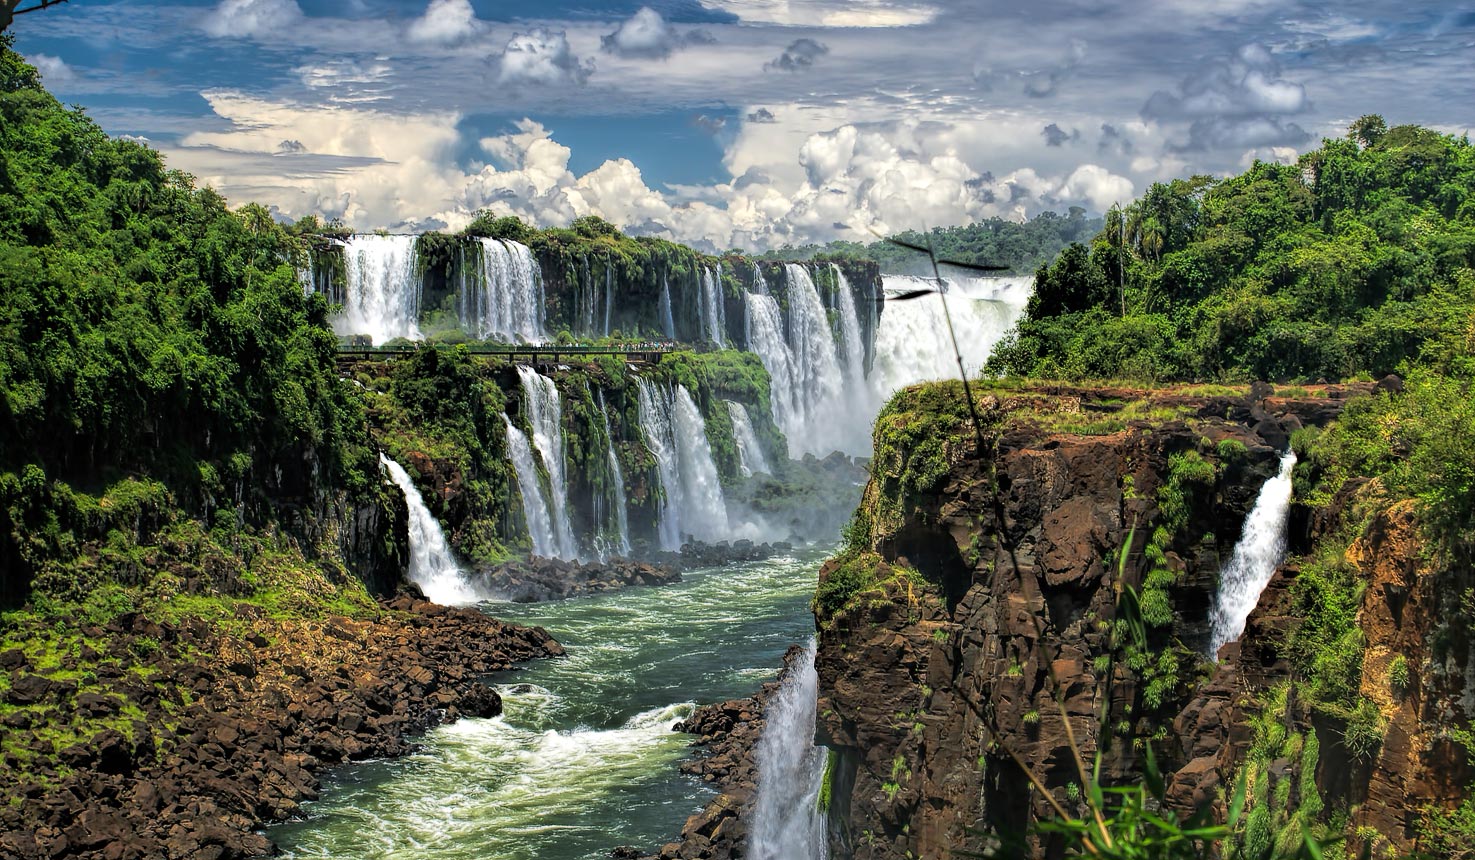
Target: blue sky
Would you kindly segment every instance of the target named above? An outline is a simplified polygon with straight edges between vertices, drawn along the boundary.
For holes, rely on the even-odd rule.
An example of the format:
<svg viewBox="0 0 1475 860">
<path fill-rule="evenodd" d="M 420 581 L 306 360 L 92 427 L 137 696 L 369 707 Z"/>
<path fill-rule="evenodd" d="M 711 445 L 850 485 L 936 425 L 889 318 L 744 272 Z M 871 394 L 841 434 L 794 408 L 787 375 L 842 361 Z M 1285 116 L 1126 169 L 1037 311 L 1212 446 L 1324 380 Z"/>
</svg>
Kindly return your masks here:
<svg viewBox="0 0 1475 860">
<path fill-rule="evenodd" d="M 110 132 L 146 138 L 171 160 L 239 202 L 256 199 L 287 217 L 321 214 L 367 229 L 457 228 L 484 207 L 548 225 L 595 213 L 629 229 L 719 249 L 868 236 L 867 228 L 892 230 L 1081 206 L 1098 212 L 1160 180 L 1195 173 L 1227 174 L 1259 159 L 1291 160 L 1366 112 L 1459 133 L 1469 127 L 1475 98 L 1475 1 L 1434 5 L 1357 0 L 1336 4 L 1275 0 L 1036 0 L 654 0 L 650 2 L 423 0 L 74 0 L 16 22 L 17 47 L 42 69 L 49 87 L 65 101 L 82 105 Z"/>
</svg>

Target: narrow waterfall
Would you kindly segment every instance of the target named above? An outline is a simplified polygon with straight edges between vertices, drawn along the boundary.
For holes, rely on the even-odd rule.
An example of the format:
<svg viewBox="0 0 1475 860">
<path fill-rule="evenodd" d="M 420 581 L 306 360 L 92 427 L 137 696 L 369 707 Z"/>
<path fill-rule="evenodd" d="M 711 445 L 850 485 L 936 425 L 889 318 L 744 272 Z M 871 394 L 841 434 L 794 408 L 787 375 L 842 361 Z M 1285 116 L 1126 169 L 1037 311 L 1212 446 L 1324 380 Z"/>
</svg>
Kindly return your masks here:
<svg viewBox="0 0 1475 860">
<path fill-rule="evenodd" d="M 993 349 L 1022 316 L 1033 285 L 1028 278 L 979 278 L 946 280 L 947 293 L 904 302 L 887 303 L 876 331 L 875 359 L 869 376 L 876 403 L 884 402 L 895 391 L 918 382 L 957 377 L 958 370 L 946 324 L 942 302 L 947 301 L 968 375 L 976 375 Z M 934 280 L 899 276 L 885 276 L 883 283 L 886 290 L 903 291 L 935 286 Z"/>
<path fill-rule="evenodd" d="M 368 335 L 376 345 L 398 337 L 420 339 L 422 335 L 418 327 L 421 293 L 421 285 L 417 270 L 414 236 L 365 234 L 351 236 L 345 244 L 345 269 L 347 281 L 342 313 L 333 321 L 334 330 L 341 335 Z"/>
<path fill-rule="evenodd" d="M 397 463 L 381 453 L 380 462 L 403 494 L 407 503 L 410 549 L 409 578 L 420 587 L 428 599 L 441 605 L 457 605 L 475 602 L 480 598 L 463 576 L 446 541 L 439 523 L 426 507 L 420 494 L 407 472 Z"/>
<path fill-rule="evenodd" d="M 611 329 L 611 317 L 614 300 L 614 267 L 612 261 L 607 260 L 605 271 L 605 285 L 603 323 L 602 336 L 609 337 Z"/>
<path fill-rule="evenodd" d="M 766 296 L 770 294 L 769 288 L 765 277 L 760 266 L 755 261 L 753 264 L 753 276 L 754 290 L 757 294 Z"/>
<path fill-rule="evenodd" d="M 628 507 L 624 484 L 623 472 L 618 458 L 610 425 L 602 388 L 598 395 L 600 410 L 603 426 L 608 441 L 607 456 L 612 480 L 611 497 L 611 510 L 617 537 L 615 544 L 609 548 L 613 552 L 601 552 L 606 557 L 611 554 L 627 558 L 631 550 L 628 521 Z"/>
<path fill-rule="evenodd" d="M 729 525 L 724 499 L 700 412 L 684 386 L 663 390 L 646 380 L 637 380 L 640 421 L 647 445 L 657 462 L 663 493 L 658 512 L 658 531 L 662 550 L 678 550 L 688 535 L 705 542 L 728 538 Z"/>
<path fill-rule="evenodd" d="M 748 839 L 750 855 L 755 860 L 825 860 L 828 854 L 825 816 L 817 809 L 827 757 L 826 749 L 814 745 L 818 680 L 815 665 L 815 643 L 811 639 L 804 651 L 802 661 L 792 665 L 778 693 L 770 701 L 765 712 L 765 724 L 756 749 L 757 776 L 755 797 Z"/>
<path fill-rule="evenodd" d="M 532 544 L 532 555 L 551 558 L 558 552 L 550 513 L 551 507 L 542 489 L 531 445 L 526 435 L 516 428 L 504 413 L 510 458 L 517 478 L 525 519 Z"/>
<path fill-rule="evenodd" d="M 671 295 L 668 282 L 667 273 L 662 271 L 661 292 L 659 304 L 664 333 L 667 340 L 675 341 L 676 336 Z"/>
<path fill-rule="evenodd" d="M 746 311 L 746 336 L 749 350 L 757 354 L 771 378 L 771 407 L 775 422 L 787 435 L 798 428 L 803 405 L 795 401 L 799 390 L 795 385 L 791 358 L 784 332 L 784 325 L 778 304 L 772 296 L 749 293 L 744 296 Z M 789 443 L 790 455 L 794 455 L 798 449 L 798 441 L 791 439 Z"/>
<path fill-rule="evenodd" d="M 700 277 L 701 295 L 700 316 L 707 339 L 721 347 L 726 347 L 724 295 L 720 281 L 721 271 L 720 265 L 716 271 L 707 267 L 702 268 Z"/>
<path fill-rule="evenodd" d="M 772 473 L 746 409 L 740 402 L 724 401 L 728 409 L 732 423 L 740 461 L 740 471 L 745 478 L 755 473 Z"/>
<path fill-rule="evenodd" d="M 463 330 L 476 338 L 541 343 L 547 339 L 544 329 L 545 304 L 541 270 L 528 247 L 515 241 L 480 238 L 480 260 L 474 271 L 463 261 L 460 288 L 459 320 Z"/>
<path fill-rule="evenodd" d="M 839 313 L 848 400 L 851 413 L 869 416 L 876 411 L 872 403 L 871 390 L 866 377 L 866 346 L 862 334 L 852 288 L 838 265 L 831 264 L 830 268 L 836 281 L 836 302 Z"/>
<path fill-rule="evenodd" d="M 1287 525 L 1293 486 L 1292 473 L 1296 460 L 1295 452 L 1289 451 L 1281 457 L 1279 473 L 1263 485 L 1254 506 L 1246 519 L 1243 533 L 1229 562 L 1221 572 L 1217 598 L 1211 617 L 1211 635 L 1210 656 L 1215 658 L 1223 645 L 1239 637 L 1264 588 L 1269 582 L 1285 554 Z"/>
<path fill-rule="evenodd" d="M 578 556 L 578 547 L 571 529 L 565 468 L 565 450 L 560 396 L 552 379 L 542 376 L 530 367 L 520 365 L 517 369 L 521 382 L 528 419 L 533 431 L 532 442 L 542 461 L 549 480 L 549 505 L 552 517 L 553 543 L 553 556 L 575 560 Z"/>
</svg>

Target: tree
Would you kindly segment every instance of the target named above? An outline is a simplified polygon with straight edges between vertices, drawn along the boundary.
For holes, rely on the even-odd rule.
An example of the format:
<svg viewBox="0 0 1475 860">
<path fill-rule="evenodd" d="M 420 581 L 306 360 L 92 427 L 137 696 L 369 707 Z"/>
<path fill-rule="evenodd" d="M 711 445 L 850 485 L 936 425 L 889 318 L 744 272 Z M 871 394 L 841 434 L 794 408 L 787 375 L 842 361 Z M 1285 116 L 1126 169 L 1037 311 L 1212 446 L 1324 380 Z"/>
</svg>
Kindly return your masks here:
<svg viewBox="0 0 1475 860">
<path fill-rule="evenodd" d="M 0 32 L 6 30 L 13 21 L 15 16 L 37 11 L 66 2 L 68 0 L 0 0 Z M 28 6 L 23 5 L 28 2 L 32 4 Z"/>
<path fill-rule="evenodd" d="M 1349 127 L 1348 137 L 1365 147 L 1371 147 L 1377 144 L 1387 132 L 1388 128 L 1384 118 L 1377 114 L 1369 114 L 1361 117 Z"/>
</svg>

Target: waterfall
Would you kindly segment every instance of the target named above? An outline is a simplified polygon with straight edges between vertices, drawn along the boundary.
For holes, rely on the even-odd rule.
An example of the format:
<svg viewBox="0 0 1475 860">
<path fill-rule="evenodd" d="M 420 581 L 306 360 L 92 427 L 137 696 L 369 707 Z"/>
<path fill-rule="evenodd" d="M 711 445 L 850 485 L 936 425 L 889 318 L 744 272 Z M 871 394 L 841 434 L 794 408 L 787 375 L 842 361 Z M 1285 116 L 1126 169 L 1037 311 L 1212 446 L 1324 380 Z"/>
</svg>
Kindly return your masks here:
<svg viewBox="0 0 1475 860">
<path fill-rule="evenodd" d="M 818 680 L 815 665 L 815 644 L 812 639 L 804 649 L 802 661 L 792 664 L 780 690 L 767 704 L 764 726 L 755 753 L 757 768 L 756 789 L 749 834 L 750 856 L 756 860 L 825 860 L 828 854 L 825 816 L 817 808 L 827 757 L 827 750 L 814 744 Z"/>
<path fill-rule="evenodd" d="M 565 472 L 565 449 L 562 423 L 561 400 L 553 380 L 539 374 L 531 367 L 519 366 L 517 370 L 521 381 L 528 421 L 533 430 L 532 442 L 542 461 L 549 480 L 549 507 L 552 515 L 553 545 L 552 556 L 575 560 L 578 556 L 578 547 L 573 537 L 568 506 L 567 482 Z"/>
<path fill-rule="evenodd" d="M 602 388 L 599 392 L 599 407 L 604 429 L 608 442 L 607 455 L 612 481 L 612 513 L 618 538 L 613 548 L 613 554 L 625 557 L 629 556 L 631 549 L 628 524 L 627 499 L 625 492 L 623 474 L 616 451 Z"/>
<path fill-rule="evenodd" d="M 603 325 L 602 336 L 609 337 L 611 329 L 611 316 L 614 299 L 613 286 L 613 278 L 614 268 L 611 260 L 607 260 L 605 271 L 605 287 Z"/>
<path fill-rule="evenodd" d="M 705 332 L 709 340 L 721 347 L 726 347 L 724 296 L 720 280 L 722 271 L 720 267 L 716 270 L 704 267 L 701 271 L 701 295 L 700 315 Z"/>
<path fill-rule="evenodd" d="M 416 236 L 361 234 L 352 236 L 345 242 L 346 286 L 342 312 L 333 322 L 334 330 L 341 335 L 368 335 L 376 345 L 398 337 L 420 339 L 422 335 L 417 325 L 420 307 L 421 285 L 416 263 Z"/>
<path fill-rule="evenodd" d="M 836 281 L 836 301 L 839 313 L 849 408 L 852 414 L 873 415 L 876 410 L 872 403 L 871 390 L 866 378 L 866 348 L 861 329 L 851 286 L 838 265 L 831 264 L 830 268 Z"/>
<path fill-rule="evenodd" d="M 747 320 L 745 333 L 749 350 L 756 353 L 770 376 L 771 406 L 775 422 L 786 435 L 798 429 L 795 416 L 802 407 L 795 400 L 797 394 L 789 350 L 783 331 L 784 327 L 781 312 L 773 296 L 749 293 L 744 296 Z M 791 438 L 789 443 L 790 455 L 794 455 L 798 448 L 798 442 Z"/>
<path fill-rule="evenodd" d="M 532 555 L 552 558 L 557 551 L 550 511 L 550 506 L 541 487 L 531 445 L 526 436 L 504 414 L 510 458 L 516 475 L 522 501 L 524 516 L 532 544 Z"/>
<path fill-rule="evenodd" d="M 1255 504 L 1245 521 L 1244 530 L 1229 562 L 1221 572 L 1218 594 L 1211 618 L 1211 639 L 1210 656 L 1214 657 L 1223 645 L 1239 637 L 1251 612 L 1284 556 L 1286 544 L 1286 530 L 1292 493 L 1292 471 L 1297 459 L 1292 450 L 1281 457 L 1278 474 L 1263 485 Z"/>
<path fill-rule="evenodd" d="M 463 263 L 459 315 L 462 330 L 479 339 L 497 338 L 502 340 L 540 343 L 546 340 L 544 329 L 544 291 L 540 268 L 528 247 L 515 241 L 481 238 L 479 265 L 474 277 L 466 277 L 467 268 Z"/>
<path fill-rule="evenodd" d="M 403 494 L 407 502 L 410 550 L 411 555 L 408 572 L 409 579 L 417 584 L 432 602 L 447 605 L 474 603 L 480 598 L 463 576 L 446 541 L 439 523 L 429 511 L 407 472 L 397 463 L 381 453 L 380 462 Z"/>
<path fill-rule="evenodd" d="M 724 401 L 729 411 L 739 455 L 741 473 L 746 478 L 757 472 L 772 474 L 746 408 L 740 403 L 728 400 Z"/>
<path fill-rule="evenodd" d="M 753 277 L 754 290 L 757 294 L 766 296 L 770 294 L 769 288 L 760 266 L 754 261 L 753 266 L 754 279 Z"/>
<path fill-rule="evenodd" d="M 705 431 L 705 422 L 685 386 L 662 390 L 647 380 L 637 379 L 640 422 L 648 447 L 657 462 L 663 493 L 658 512 L 658 530 L 662 550 L 678 550 L 688 535 L 705 542 L 728 538 L 729 525 L 723 495 Z"/>
<path fill-rule="evenodd" d="M 968 375 L 975 376 L 993 349 L 1022 316 L 1033 285 L 1028 278 L 971 278 L 945 280 L 946 293 L 903 302 L 888 302 L 880 316 L 870 380 L 877 403 L 883 402 L 899 389 L 918 382 L 958 377 L 958 370 L 947 328 L 942 302 L 947 301 Z M 882 280 L 886 290 L 901 291 L 935 287 L 934 280 L 888 275 Z"/>
<path fill-rule="evenodd" d="M 661 284 L 661 293 L 659 304 L 664 333 L 667 340 L 674 341 L 676 337 L 671 296 L 668 283 L 667 273 L 663 270 Z"/>
</svg>

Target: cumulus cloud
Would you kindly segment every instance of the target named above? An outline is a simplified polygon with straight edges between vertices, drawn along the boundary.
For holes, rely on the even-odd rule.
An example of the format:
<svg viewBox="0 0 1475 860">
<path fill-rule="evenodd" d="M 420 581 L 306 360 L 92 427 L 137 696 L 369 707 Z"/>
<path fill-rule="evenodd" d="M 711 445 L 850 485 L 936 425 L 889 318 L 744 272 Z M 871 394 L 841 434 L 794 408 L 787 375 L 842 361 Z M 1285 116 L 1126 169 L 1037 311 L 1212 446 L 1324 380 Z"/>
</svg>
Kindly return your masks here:
<svg viewBox="0 0 1475 860">
<path fill-rule="evenodd" d="M 304 16 L 296 0 L 222 0 L 204 19 L 203 28 L 209 35 L 226 38 L 244 38 L 280 32 L 299 24 Z"/>
<path fill-rule="evenodd" d="M 760 107 L 755 110 L 747 114 L 747 121 L 755 123 L 773 123 L 777 121 L 775 116 L 768 108 Z"/>
<path fill-rule="evenodd" d="M 1208 64 L 1182 82 L 1177 92 L 1156 91 L 1141 108 L 1143 117 L 1163 122 L 1188 122 L 1188 138 L 1176 144 L 1180 149 L 1193 150 L 1271 146 L 1294 146 L 1311 138 L 1297 123 L 1286 121 L 1285 117 L 1309 111 L 1311 104 L 1303 85 L 1284 78 L 1272 54 L 1261 45 L 1252 44 L 1242 47 L 1233 57 Z"/>
<path fill-rule="evenodd" d="M 1056 123 L 1052 122 L 1043 128 L 1041 133 L 1049 147 L 1061 147 L 1067 143 L 1079 141 L 1082 136 L 1077 128 L 1067 132 Z"/>
<path fill-rule="evenodd" d="M 722 131 L 727 125 L 727 119 L 724 117 L 714 117 L 703 114 L 698 114 L 692 120 L 693 124 L 709 134 L 716 134 Z"/>
<path fill-rule="evenodd" d="M 1034 98 L 1045 98 L 1054 95 L 1062 83 L 1074 74 L 1085 58 L 1087 50 L 1087 43 L 1080 39 L 1071 39 L 1067 51 L 1065 59 L 1058 65 L 1051 68 L 1020 72 L 1024 80 L 1024 93 Z"/>
<path fill-rule="evenodd" d="M 649 7 L 642 7 L 630 18 L 625 21 L 613 32 L 600 38 L 602 50 L 622 57 L 664 59 L 678 49 L 692 45 L 709 44 L 715 41 L 708 31 L 696 29 L 683 33 L 670 26 L 658 12 Z"/>
<path fill-rule="evenodd" d="M 844 28 L 895 28 L 925 24 L 935 19 L 939 11 L 935 6 L 898 0 L 703 0 L 703 5 L 729 13 L 747 23 Z"/>
<path fill-rule="evenodd" d="M 408 32 L 411 39 L 424 44 L 454 45 L 465 41 L 479 34 L 484 28 L 484 24 L 478 20 L 469 0 L 431 0 L 423 15 L 412 22 Z"/>
<path fill-rule="evenodd" d="M 1130 201 L 1134 194 L 1134 184 L 1125 177 L 1113 174 L 1103 167 L 1093 164 L 1083 164 L 1074 170 L 1059 188 L 1053 191 L 1050 196 L 1065 202 L 1084 202 L 1097 211 L 1104 211 L 1114 203 Z"/>
<path fill-rule="evenodd" d="M 76 81 L 77 77 L 72 68 L 60 58 L 45 54 L 34 54 L 27 58 L 29 63 L 39 71 L 46 86 L 52 89 L 63 89 L 68 87 Z"/>
<path fill-rule="evenodd" d="M 498 59 L 498 80 L 505 84 L 530 84 L 537 85 L 584 84 L 595 69 L 591 60 L 582 60 L 573 53 L 565 31 L 554 31 L 539 27 L 524 33 L 514 34 L 507 43 L 504 51 Z"/>
<path fill-rule="evenodd" d="M 829 47 L 810 38 L 801 38 L 794 41 L 774 60 L 764 65 L 766 69 L 775 69 L 790 72 L 794 72 L 811 68 L 819 58 L 829 52 Z"/>
<path fill-rule="evenodd" d="M 1110 123 L 1103 123 L 1100 128 L 1101 134 L 1097 147 L 1098 153 L 1122 156 L 1130 156 L 1133 152 L 1135 147 L 1131 139 L 1122 131 Z"/>
</svg>

